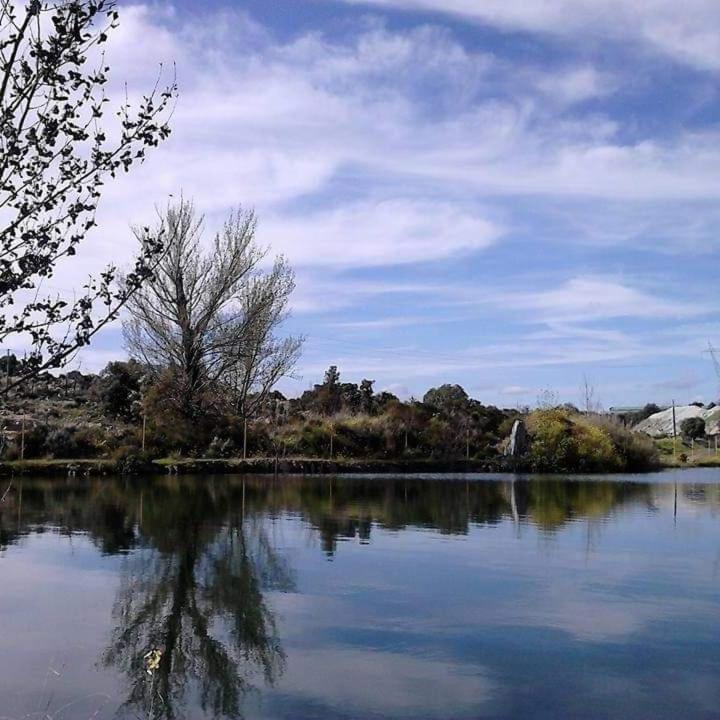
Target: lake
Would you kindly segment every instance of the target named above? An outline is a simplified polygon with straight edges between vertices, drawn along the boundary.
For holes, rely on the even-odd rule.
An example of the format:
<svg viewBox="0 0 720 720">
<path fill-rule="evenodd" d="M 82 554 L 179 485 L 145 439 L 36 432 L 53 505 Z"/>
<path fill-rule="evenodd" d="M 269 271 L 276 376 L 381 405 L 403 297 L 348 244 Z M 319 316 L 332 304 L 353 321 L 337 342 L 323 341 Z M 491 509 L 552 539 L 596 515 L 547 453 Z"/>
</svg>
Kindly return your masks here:
<svg viewBox="0 0 720 720">
<path fill-rule="evenodd" d="M 307 478 L 214 477 L 205 478 L 14 480 L 0 506 L 0 718 L 70 720 L 124 718 L 326 718 L 663 719 L 720 717 L 720 470 L 687 470 L 654 475 L 581 478 L 490 476 Z"/>
</svg>

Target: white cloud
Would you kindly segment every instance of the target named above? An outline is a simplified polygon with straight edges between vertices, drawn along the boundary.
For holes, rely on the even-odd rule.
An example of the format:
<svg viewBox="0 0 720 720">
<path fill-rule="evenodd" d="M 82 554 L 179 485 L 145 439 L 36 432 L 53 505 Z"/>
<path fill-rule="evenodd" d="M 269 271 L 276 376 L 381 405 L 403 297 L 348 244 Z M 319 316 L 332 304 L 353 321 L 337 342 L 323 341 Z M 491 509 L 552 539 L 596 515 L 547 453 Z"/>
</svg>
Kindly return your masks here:
<svg viewBox="0 0 720 720">
<path fill-rule="evenodd" d="M 510 396 L 528 396 L 538 391 L 525 387 L 516 385 L 502 387 L 499 391 L 501 395 Z"/>
<path fill-rule="evenodd" d="M 545 72 L 535 74 L 535 83 L 537 88 L 547 96 L 568 104 L 572 104 L 611 93 L 616 87 L 615 81 L 608 75 L 600 72 L 592 66 L 584 65 L 572 68 L 564 72 Z"/>
<path fill-rule="evenodd" d="M 720 69 L 720 5 L 713 0 L 689 0 L 680 4 L 674 0 L 645 0 L 641 2 L 629 2 L 625 0 L 483 0 L 479 2 L 475 0 L 345 0 L 350 3 L 453 14 L 469 20 L 506 29 L 561 35 L 594 40 L 599 37 L 626 38 L 648 44 L 678 60 L 705 68 Z"/>
<path fill-rule="evenodd" d="M 546 322 L 587 321 L 627 317 L 638 318 L 678 318 L 700 315 L 708 312 L 709 307 L 681 301 L 672 301 L 611 280 L 591 277 L 575 277 L 555 289 L 531 293 L 521 293 L 505 296 L 506 307 L 537 313 Z"/>
<path fill-rule="evenodd" d="M 397 200 L 358 203 L 294 217 L 285 215 L 271 217 L 262 223 L 262 240 L 270 244 L 273 250 L 287 255 L 296 265 L 360 267 L 378 265 L 396 265 L 438 259 L 459 253 L 482 249 L 494 242 L 503 232 L 500 226 L 450 203 Z"/>
</svg>

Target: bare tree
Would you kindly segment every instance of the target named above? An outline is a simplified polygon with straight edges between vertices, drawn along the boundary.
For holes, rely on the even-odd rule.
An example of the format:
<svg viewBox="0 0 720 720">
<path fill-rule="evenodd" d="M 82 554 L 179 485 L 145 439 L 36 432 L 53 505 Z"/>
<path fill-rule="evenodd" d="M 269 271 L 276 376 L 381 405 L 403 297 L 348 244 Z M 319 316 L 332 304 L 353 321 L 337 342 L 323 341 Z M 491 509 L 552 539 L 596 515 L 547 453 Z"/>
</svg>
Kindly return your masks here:
<svg viewBox="0 0 720 720">
<path fill-rule="evenodd" d="M 587 414 L 599 414 L 602 410 L 602 405 L 597 397 L 596 388 L 588 378 L 587 375 L 583 375 L 583 382 L 581 386 L 581 394 L 583 410 Z"/>
<path fill-rule="evenodd" d="M 114 0 L 0 0 L 0 344 L 30 342 L 32 349 L 14 381 L 6 385 L 1 394 L 47 368 L 61 366 L 101 328 L 109 322 L 146 277 L 162 248 L 158 238 L 144 245 L 133 271 L 117 286 L 115 267 L 109 267 L 98 277 L 90 280 L 74 298 L 43 297 L 42 284 L 52 276 L 59 261 L 74 255 L 79 244 L 95 223 L 95 213 L 107 175 L 113 176 L 143 160 L 146 149 L 155 146 L 169 135 L 170 104 L 176 92 L 175 84 L 165 88 L 156 87 L 133 108 L 126 98 L 116 109 L 117 127 L 103 128 L 102 121 L 110 106 L 104 90 L 110 75 L 100 48 L 119 22 Z"/>
<path fill-rule="evenodd" d="M 304 338 L 291 336 L 283 338 L 277 336 L 278 329 L 287 318 L 289 298 L 295 286 L 293 271 L 284 258 L 276 258 L 272 272 L 252 279 L 242 293 L 242 305 L 245 310 L 240 320 L 231 321 L 228 328 L 229 342 L 224 352 L 227 362 L 225 375 L 222 379 L 232 401 L 234 412 L 243 419 L 243 457 L 247 457 L 247 422 L 267 400 L 268 394 L 281 378 L 291 374 L 298 360 Z"/>
<path fill-rule="evenodd" d="M 235 411 L 245 416 L 261 402 L 278 379 L 292 371 L 302 340 L 297 338 L 278 339 L 275 333 L 287 315 L 287 302 L 295 285 L 292 270 L 283 258 L 278 258 L 270 272 L 263 272 L 259 266 L 266 253 L 255 244 L 256 219 L 253 212 L 238 211 L 232 214 L 215 237 L 208 253 L 202 249 L 203 218 L 198 216 L 192 203 L 182 199 L 177 205 L 170 205 L 154 231 L 135 231 L 141 243 L 154 242 L 158 234 L 168 237 L 167 249 L 153 277 L 128 301 L 129 319 L 123 324 L 129 352 L 159 373 L 166 369 L 171 371 L 175 383 L 177 408 L 191 418 L 209 398 L 224 405 L 231 403 Z"/>
</svg>

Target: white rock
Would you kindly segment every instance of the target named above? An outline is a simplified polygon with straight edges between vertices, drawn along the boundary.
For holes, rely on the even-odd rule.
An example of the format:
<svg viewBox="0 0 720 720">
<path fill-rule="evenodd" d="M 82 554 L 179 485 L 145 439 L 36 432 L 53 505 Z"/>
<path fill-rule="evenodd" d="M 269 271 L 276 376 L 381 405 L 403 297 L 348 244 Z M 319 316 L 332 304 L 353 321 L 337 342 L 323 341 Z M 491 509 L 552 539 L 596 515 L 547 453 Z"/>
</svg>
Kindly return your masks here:
<svg viewBox="0 0 720 720">
<path fill-rule="evenodd" d="M 707 409 L 693 405 L 676 406 L 675 411 L 677 434 L 680 435 L 682 421 L 689 418 L 700 417 L 706 421 L 706 434 L 711 435 L 720 434 L 720 407 Z M 652 415 L 637 425 L 634 429 L 639 432 L 643 432 L 653 437 L 673 436 L 673 412 L 672 407 Z"/>
</svg>

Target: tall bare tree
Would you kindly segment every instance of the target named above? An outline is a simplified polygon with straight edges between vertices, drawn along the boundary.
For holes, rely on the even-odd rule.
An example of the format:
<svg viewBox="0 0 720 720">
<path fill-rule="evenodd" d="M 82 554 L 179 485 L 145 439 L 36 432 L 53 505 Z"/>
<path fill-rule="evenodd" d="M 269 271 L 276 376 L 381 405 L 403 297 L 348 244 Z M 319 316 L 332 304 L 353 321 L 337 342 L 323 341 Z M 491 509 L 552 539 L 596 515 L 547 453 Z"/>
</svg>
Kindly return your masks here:
<svg viewBox="0 0 720 720">
<path fill-rule="evenodd" d="M 278 337 L 278 330 L 288 316 L 288 302 L 295 285 L 293 272 L 285 259 L 281 257 L 276 259 L 271 271 L 252 280 L 245 289 L 242 296 L 242 304 L 246 311 L 238 326 L 237 320 L 230 326 L 228 336 L 231 341 L 224 352 L 227 359 L 227 368 L 222 381 L 232 402 L 234 412 L 243 419 L 243 457 L 247 457 L 247 421 L 267 402 L 268 394 L 281 378 L 291 374 L 298 360 L 303 342 L 303 337 Z"/>
<path fill-rule="evenodd" d="M 154 275 L 128 302 L 129 318 L 124 324 L 126 342 L 129 352 L 159 373 L 169 369 L 175 383 L 177 408 L 191 418 L 209 398 L 245 416 L 261 402 L 278 379 L 292 371 L 302 342 L 300 338 L 278 338 L 276 332 L 287 316 L 287 304 L 294 285 L 294 274 L 284 258 L 277 258 L 270 272 L 262 271 L 260 264 L 266 254 L 255 242 L 256 220 L 254 213 L 239 210 L 231 215 L 213 241 L 209 252 L 202 248 L 203 218 L 197 214 L 191 201 L 183 200 L 167 209 L 154 231 L 135 231 L 141 243 L 155 242 L 158 235 L 167 237 L 167 249 Z"/>
<path fill-rule="evenodd" d="M 102 327 L 109 322 L 146 277 L 162 248 L 157 239 L 144 245 L 133 270 L 119 286 L 113 266 L 77 290 L 74 299 L 44 296 L 42 284 L 51 278 L 59 261 L 74 255 L 80 242 L 95 224 L 95 213 L 106 178 L 143 160 L 146 149 L 155 146 L 169 135 L 170 104 L 176 92 L 175 84 L 162 88 L 158 85 L 133 108 L 127 98 L 114 108 L 119 121 L 104 128 L 103 119 L 110 106 L 104 90 L 110 75 L 101 48 L 119 23 L 113 0 L 0 0 L 0 344 L 30 343 L 32 349 L 15 380 L 1 389 L 0 394 L 47 368 L 61 366 Z"/>
</svg>

